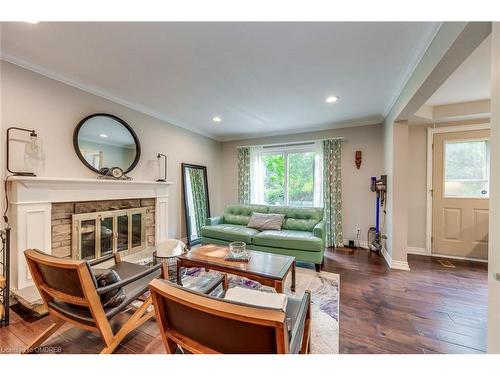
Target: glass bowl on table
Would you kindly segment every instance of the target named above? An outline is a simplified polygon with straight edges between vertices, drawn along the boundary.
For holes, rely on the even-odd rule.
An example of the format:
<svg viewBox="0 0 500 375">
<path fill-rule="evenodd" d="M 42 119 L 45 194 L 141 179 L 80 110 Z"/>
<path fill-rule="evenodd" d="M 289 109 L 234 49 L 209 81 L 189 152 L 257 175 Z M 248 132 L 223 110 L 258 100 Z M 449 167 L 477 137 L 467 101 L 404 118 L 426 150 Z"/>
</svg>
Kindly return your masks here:
<svg viewBox="0 0 500 375">
<path fill-rule="evenodd" d="M 247 257 L 248 254 L 246 250 L 246 244 L 245 242 L 241 242 L 237 241 L 239 242 L 232 242 L 229 244 L 230 256 L 235 259 L 239 258 L 243 258 Z"/>
</svg>

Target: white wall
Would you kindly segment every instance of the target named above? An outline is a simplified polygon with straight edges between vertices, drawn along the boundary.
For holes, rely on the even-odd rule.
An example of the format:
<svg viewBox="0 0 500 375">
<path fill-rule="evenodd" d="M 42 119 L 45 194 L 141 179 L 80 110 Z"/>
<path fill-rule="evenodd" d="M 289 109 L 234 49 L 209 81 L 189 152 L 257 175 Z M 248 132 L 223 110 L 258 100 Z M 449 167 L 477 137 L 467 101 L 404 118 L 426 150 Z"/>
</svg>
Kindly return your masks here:
<svg viewBox="0 0 500 375">
<path fill-rule="evenodd" d="M 104 112 L 116 115 L 131 125 L 139 137 L 142 148 L 141 161 L 129 175 L 138 180 L 154 180 L 158 178 L 159 169 L 156 158 L 158 152 L 166 154 L 169 158 L 169 170 L 168 179 L 174 183 L 170 190 L 169 211 L 169 236 L 180 238 L 185 236 L 185 228 L 182 196 L 181 162 L 206 165 L 208 170 L 211 208 L 214 214 L 220 213 L 220 170 L 221 144 L 216 141 L 169 124 L 110 101 L 6 62 L 1 60 L 1 73 L 2 135 L 8 126 L 18 126 L 36 129 L 43 142 L 46 156 L 45 162 L 36 170 L 40 176 L 61 177 L 95 178 L 96 174 L 83 165 L 76 155 L 72 141 L 74 128 L 82 118 L 93 113 Z M 18 156 L 14 162 L 18 167 L 23 168 L 22 152 L 14 151 Z M 5 153 L 2 141 L 0 154 Z"/>
<path fill-rule="evenodd" d="M 379 176 L 383 169 L 383 129 L 381 124 L 328 130 L 323 131 L 252 139 L 241 141 L 223 142 L 222 147 L 222 165 L 221 176 L 223 176 L 222 191 L 222 203 L 225 204 L 237 202 L 237 146 L 244 145 L 260 145 L 314 140 L 332 137 L 344 137 L 345 141 L 342 145 L 342 188 L 344 231 L 344 239 L 356 239 L 356 226 L 361 229 L 360 241 L 365 241 L 368 228 L 375 225 L 375 194 L 370 191 L 370 176 Z M 361 150 L 363 159 L 360 171 L 355 168 L 354 158 L 356 150 Z"/>
</svg>

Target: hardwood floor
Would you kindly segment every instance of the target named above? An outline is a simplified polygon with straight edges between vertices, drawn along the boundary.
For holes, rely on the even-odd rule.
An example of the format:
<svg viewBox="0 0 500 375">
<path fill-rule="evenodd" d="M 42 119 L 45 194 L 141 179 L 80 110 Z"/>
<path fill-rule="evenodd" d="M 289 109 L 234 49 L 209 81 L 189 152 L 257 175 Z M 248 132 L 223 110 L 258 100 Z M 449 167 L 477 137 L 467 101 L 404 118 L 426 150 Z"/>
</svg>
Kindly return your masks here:
<svg viewBox="0 0 500 375">
<path fill-rule="evenodd" d="M 328 249 L 325 254 L 324 270 L 340 274 L 340 353 L 480 353 L 486 351 L 487 291 L 487 264 L 458 261 L 452 261 L 456 268 L 444 268 L 436 258 L 409 255 L 410 272 L 404 271 L 388 270 L 382 256 L 363 250 Z M 50 318 L 35 319 L 18 308 L 13 308 L 11 315 L 11 325 L 0 329 L 0 348 L 23 348 L 50 324 Z M 65 353 L 99 353 L 103 345 L 98 335 L 74 328 L 66 323 L 60 331 L 45 343 L 44 348 L 52 347 Z M 129 335 L 117 349 L 115 353 L 164 353 L 155 320 L 151 320 Z M 114 319 L 116 325 L 128 317 L 123 314 Z"/>
<path fill-rule="evenodd" d="M 340 274 L 340 353 L 480 353 L 486 351 L 487 295 L 487 265 L 483 263 L 468 262 L 451 260 L 456 268 L 445 268 L 434 258 L 422 256 L 410 255 L 408 260 L 411 271 L 388 270 L 382 256 L 363 250 L 356 250 L 349 252 L 334 250 L 326 252 L 325 267 L 328 271 Z"/>
</svg>

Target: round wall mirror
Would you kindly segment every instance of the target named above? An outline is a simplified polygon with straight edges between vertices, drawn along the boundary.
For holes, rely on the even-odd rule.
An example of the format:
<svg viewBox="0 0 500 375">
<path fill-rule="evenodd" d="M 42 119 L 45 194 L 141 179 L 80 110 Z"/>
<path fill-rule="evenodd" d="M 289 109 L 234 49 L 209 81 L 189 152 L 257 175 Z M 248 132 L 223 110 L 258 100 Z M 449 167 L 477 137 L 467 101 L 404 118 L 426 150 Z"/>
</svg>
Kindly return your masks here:
<svg viewBox="0 0 500 375">
<path fill-rule="evenodd" d="M 75 130 L 73 140 L 76 153 L 82 162 L 89 168 L 94 171 L 99 173 L 104 168 L 109 168 L 118 167 L 126 173 L 131 171 L 137 164 L 139 160 L 141 151 L 139 140 L 132 128 L 123 120 L 113 115 L 107 114 L 93 114 L 80 121 Z"/>
</svg>

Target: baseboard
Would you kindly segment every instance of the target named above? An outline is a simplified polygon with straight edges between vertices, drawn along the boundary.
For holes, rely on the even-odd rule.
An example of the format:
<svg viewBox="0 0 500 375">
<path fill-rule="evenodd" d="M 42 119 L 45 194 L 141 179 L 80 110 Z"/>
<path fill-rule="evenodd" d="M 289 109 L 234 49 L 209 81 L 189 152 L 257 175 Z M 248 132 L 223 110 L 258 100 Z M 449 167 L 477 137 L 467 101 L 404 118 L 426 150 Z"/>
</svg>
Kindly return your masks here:
<svg viewBox="0 0 500 375">
<path fill-rule="evenodd" d="M 392 258 L 385 248 L 386 247 L 382 247 L 381 252 L 386 262 L 389 267 L 390 268 L 391 268 Z"/>
<path fill-rule="evenodd" d="M 399 261 L 393 260 L 391 256 L 384 247 L 383 247 L 381 252 L 384 257 L 385 260 L 390 269 L 409 271 L 410 271 L 410 268 L 407 261 Z"/>
<path fill-rule="evenodd" d="M 471 258 L 463 257 L 448 255 L 432 253 L 431 254 L 427 253 L 426 249 L 425 248 L 413 247 L 408 247 L 407 252 L 408 254 L 421 255 L 434 257 L 445 258 L 460 260 L 469 261 L 479 262 L 484 263 L 488 263 L 488 260 L 481 259 L 477 258 Z"/>
<path fill-rule="evenodd" d="M 408 247 L 407 252 L 408 254 L 423 255 L 429 255 L 427 252 L 425 248 L 415 247 Z"/>
<path fill-rule="evenodd" d="M 458 260 L 471 261 L 475 262 L 488 263 L 488 260 L 476 258 L 471 258 L 455 256 L 447 255 L 435 254 L 431 254 L 432 257 L 443 258 L 453 259 Z"/>
<path fill-rule="evenodd" d="M 367 241 L 359 241 L 359 247 L 364 249 L 368 249 L 368 245 Z M 358 244 L 358 240 L 352 239 L 344 239 L 343 242 L 344 247 L 345 247 L 349 244 L 349 240 L 354 241 L 355 244 Z"/>
</svg>

